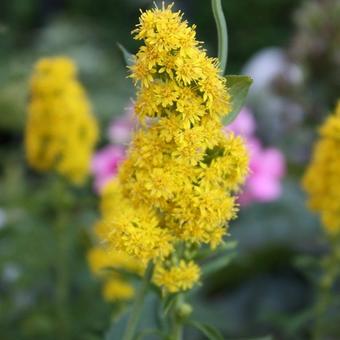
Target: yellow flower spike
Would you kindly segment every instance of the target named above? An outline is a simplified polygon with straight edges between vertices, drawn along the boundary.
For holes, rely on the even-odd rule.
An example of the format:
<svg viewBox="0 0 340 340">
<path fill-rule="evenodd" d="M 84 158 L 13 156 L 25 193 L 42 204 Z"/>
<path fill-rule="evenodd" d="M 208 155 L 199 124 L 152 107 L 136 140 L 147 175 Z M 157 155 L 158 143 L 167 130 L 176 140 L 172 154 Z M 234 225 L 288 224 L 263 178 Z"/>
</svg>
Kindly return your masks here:
<svg viewBox="0 0 340 340">
<path fill-rule="evenodd" d="M 231 134 L 227 137 L 222 131 L 221 118 L 230 111 L 229 95 L 224 78 L 220 76 L 216 60 L 208 57 L 199 42 L 195 40 L 195 27 L 187 25 L 180 12 L 172 12 L 172 5 L 160 9 L 156 8 L 141 15 L 140 22 L 135 31 L 135 38 L 144 42 L 137 53 L 131 68 L 131 75 L 137 87 L 137 95 L 135 109 L 141 128 L 134 134 L 128 152 L 128 156 L 121 166 L 118 178 L 104 189 L 101 207 L 102 217 L 96 227 L 96 234 L 112 252 L 124 252 L 140 261 L 144 266 L 150 261 L 156 264 L 155 283 L 171 292 L 189 289 L 199 280 L 200 269 L 185 252 L 178 251 L 179 243 L 184 247 L 205 243 L 216 249 L 227 231 L 227 223 L 236 216 L 237 208 L 234 197 L 244 181 L 248 171 L 248 156 L 243 140 Z"/>
<path fill-rule="evenodd" d="M 97 125 L 84 89 L 76 78 L 76 67 L 71 59 L 64 57 L 42 58 L 36 65 L 31 80 L 31 89 L 25 138 L 26 153 L 29 164 L 34 168 L 41 171 L 54 170 L 67 178 L 72 182 L 77 184 L 83 182 L 88 174 L 93 150 L 97 139 L 98 131 Z"/>
<path fill-rule="evenodd" d="M 314 211 L 320 213 L 323 224 L 327 232 L 332 235 L 339 234 L 340 230 L 340 152 L 340 100 L 335 110 L 334 114 L 328 117 L 324 124 L 320 127 L 320 138 L 316 143 L 311 161 L 303 179 L 303 186 L 308 195 L 308 205 Z"/>
</svg>

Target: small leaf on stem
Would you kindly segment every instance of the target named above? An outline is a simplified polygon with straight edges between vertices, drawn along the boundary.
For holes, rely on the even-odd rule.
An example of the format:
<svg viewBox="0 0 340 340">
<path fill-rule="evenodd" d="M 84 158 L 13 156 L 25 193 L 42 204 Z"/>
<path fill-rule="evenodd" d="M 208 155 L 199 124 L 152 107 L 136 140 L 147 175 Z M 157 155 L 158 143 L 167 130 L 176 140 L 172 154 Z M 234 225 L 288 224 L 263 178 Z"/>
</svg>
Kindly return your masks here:
<svg viewBox="0 0 340 340">
<path fill-rule="evenodd" d="M 245 102 L 249 89 L 253 81 L 249 76 L 241 75 L 226 75 L 227 85 L 231 99 L 231 110 L 228 115 L 223 118 L 223 125 L 229 125 L 237 116 Z"/>
<path fill-rule="evenodd" d="M 122 53 L 122 55 L 126 64 L 126 66 L 131 66 L 134 62 L 134 57 L 122 44 L 118 43 L 117 44 L 118 47 Z"/>
<path fill-rule="evenodd" d="M 212 326 L 207 324 L 201 323 L 197 321 L 190 320 L 188 323 L 190 325 L 202 332 L 209 340 L 224 340 L 224 338 L 220 332 L 216 328 Z"/>
</svg>

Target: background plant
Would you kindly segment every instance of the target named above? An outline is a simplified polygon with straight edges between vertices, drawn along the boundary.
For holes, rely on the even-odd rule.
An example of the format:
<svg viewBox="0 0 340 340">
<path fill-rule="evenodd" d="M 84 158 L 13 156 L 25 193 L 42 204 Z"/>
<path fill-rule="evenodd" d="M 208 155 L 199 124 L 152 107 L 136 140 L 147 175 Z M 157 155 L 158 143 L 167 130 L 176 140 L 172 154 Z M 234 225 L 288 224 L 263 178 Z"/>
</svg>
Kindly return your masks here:
<svg viewBox="0 0 340 340">
<path fill-rule="evenodd" d="M 78 64 L 80 79 L 86 88 L 103 132 L 111 120 L 121 114 L 133 93 L 131 83 L 126 77 L 126 70 L 115 41 L 124 42 L 128 50 L 135 51 L 136 45 L 129 34 L 139 15 L 138 7 L 148 8 L 153 2 L 119 1 L 44 2 L 40 1 L 4 1 L 0 3 L 0 140 L 0 185 L 2 194 L 0 198 L 0 294 L 1 298 L 0 317 L 2 336 L 6 338 L 46 338 L 58 327 L 50 297 L 55 282 L 50 268 L 56 252 L 53 246 L 54 236 L 46 227 L 56 216 L 52 209 L 54 193 L 51 176 L 39 176 L 25 165 L 22 143 L 27 97 L 27 79 L 37 58 L 62 54 L 72 57 Z M 290 104 L 291 96 L 280 91 L 279 98 L 284 102 L 285 112 L 282 117 L 277 106 L 268 105 L 274 100 L 277 104 L 277 95 L 269 94 L 264 105 L 255 107 L 254 102 L 249 102 L 257 123 L 257 135 L 266 146 L 280 147 L 288 160 L 282 195 L 278 201 L 267 204 L 252 204 L 243 208 L 238 219 L 231 224 L 232 237 L 239 241 L 237 249 L 238 254 L 228 266 L 216 271 L 192 296 L 195 313 L 194 318 L 215 325 L 226 337 L 237 338 L 272 333 L 274 338 L 293 339 L 309 339 L 311 317 L 308 311 L 313 308 L 314 284 L 318 271 L 318 259 L 327 252 L 328 244 L 317 218 L 308 211 L 304 203 L 305 197 L 299 187 L 300 177 L 304 170 L 315 133 L 315 125 L 299 119 L 300 113 Z M 97 218 L 97 197 L 92 191 L 92 183 L 87 182 L 84 188 L 76 191 L 76 208 L 71 210 L 78 244 L 72 251 L 72 282 L 71 309 L 75 321 L 70 325 L 75 338 L 102 338 L 110 323 L 109 317 L 118 311 L 117 304 L 106 304 L 101 297 L 101 282 L 92 277 L 85 262 L 85 255 L 91 246 L 86 233 Z M 300 5 L 300 1 L 275 0 L 258 2 L 229 0 L 222 3 L 228 18 L 230 49 L 227 72 L 237 74 L 250 56 L 264 47 L 277 46 L 285 49 L 293 38 L 294 29 L 292 14 Z M 217 37 L 209 2 L 176 1 L 176 7 L 184 10 L 190 21 L 198 23 L 198 39 L 205 41 L 210 55 L 217 55 Z M 151 298 L 147 300 L 147 314 L 142 327 L 146 328 L 154 325 L 155 306 Z M 310 77 L 304 85 L 314 87 L 313 98 L 321 98 L 323 93 Z M 310 99 L 291 85 L 288 93 L 301 97 L 306 104 Z M 319 122 L 328 114 L 334 104 L 321 100 L 328 106 L 320 111 Z M 98 148 L 108 142 L 106 134 L 102 132 Z M 190 338 L 201 338 L 191 328 Z M 325 39 L 326 46 L 334 46 L 334 42 Z M 337 323 L 332 323 L 333 331 L 337 332 Z M 253 90 L 258 82 L 255 77 Z M 325 76 L 324 86 L 329 84 Z M 265 65 L 274 65 L 273 60 Z"/>
</svg>

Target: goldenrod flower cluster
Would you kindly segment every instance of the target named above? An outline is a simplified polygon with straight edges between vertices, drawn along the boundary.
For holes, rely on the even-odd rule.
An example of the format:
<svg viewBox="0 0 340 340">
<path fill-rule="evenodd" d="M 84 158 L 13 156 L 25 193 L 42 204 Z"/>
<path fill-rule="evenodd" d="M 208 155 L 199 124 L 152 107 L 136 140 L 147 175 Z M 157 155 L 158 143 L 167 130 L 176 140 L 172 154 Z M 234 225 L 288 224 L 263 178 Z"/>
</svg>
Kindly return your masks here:
<svg viewBox="0 0 340 340">
<path fill-rule="evenodd" d="M 248 157 L 243 140 L 231 134 L 226 137 L 219 120 L 230 111 L 229 97 L 226 81 L 219 73 L 217 60 L 208 57 L 195 38 L 195 27 L 182 20 L 182 13 L 172 11 L 172 5 L 165 8 L 149 10 L 141 15 L 139 24 L 134 32 L 135 39 L 145 41 L 135 57 L 131 75 L 138 87 L 135 109 L 141 128 L 135 133 L 128 152 L 128 157 L 121 167 L 118 179 L 111 186 L 115 198 L 107 205 L 98 229 L 110 248 L 137 258 L 144 264 L 153 261 L 156 265 L 154 282 L 172 292 L 191 288 L 200 278 L 200 270 L 186 250 L 194 245 L 209 244 L 213 248 L 217 247 L 226 233 L 228 221 L 235 217 L 237 209 L 235 194 L 244 180 L 248 170 Z"/>
<path fill-rule="evenodd" d="M 25 143 L 28 162 L 33 167 L 41 171 L 54 170 L 75 183 L 81 183 L 88 174 L 92 153 L 98 134 L 96 121 L 92 115 L 91 108 L 84 89 L 76 77 L 76 67 L 71 59 L 64 57 L 42 58 L 35 66 L 34 74 L 31 79 L 31 90 L 28 108 L 28 118 L 26 128 L 26 139 Z"/>
<path fill-rule="evenodd" d="M 132 298 L 134 294 L 134 290 L 132 285 L 122 277 L 117 270 L 124 270 L 130 272 L 141 272 L 142 268 L 137 261 L 123 253 L 112 252 L 112 251 L 103 247 L 97 246 L 88 251 L 88 263 L 93 274 L 103 280 L 103 293 L 104 299 L 111 302 L 114 301 L 126 300 Z"/>
<path fill-rule="evenodd" d="M 315 144 L 314 153 L 310 164 L 303 179 L 303 185 L 306 191 L 309 195 L 309 205 L 311 209 L 320 213 L 324 227 L 331 234 L 335 234 L 340 232 L 340 147 L 340 100 L 336 108 L 335 113 L 330 116 L 322 126 L 320 130 L 320 140 Z"/>
<path fill-rule="evenodd" d="M 98 277 L 103 281 L 103 295 L 106 300 L 111 302 L 125 300 L 132 298 L 134 294 L 134 288 L 119 272 L 120 270 L 141 275 L 144 270 L 144 266 L 140 261 L 124 252 L 120 252 L 107 246 L 105 243 L 105 238 L 107 234 L 107 230 L 106 229 L 108 226 L 105 221 L 102 221 L 96 225 L 95 231 L 97 244 L 88 252 L 88 263 L 93 274 Z M 101 203 L 100 208 L 102 217 L 110 215 L 112 210 L 117 205 L 116 194 L 116 184 L 114 180 L 105 186 L 101 194 Z"/>
</svg>

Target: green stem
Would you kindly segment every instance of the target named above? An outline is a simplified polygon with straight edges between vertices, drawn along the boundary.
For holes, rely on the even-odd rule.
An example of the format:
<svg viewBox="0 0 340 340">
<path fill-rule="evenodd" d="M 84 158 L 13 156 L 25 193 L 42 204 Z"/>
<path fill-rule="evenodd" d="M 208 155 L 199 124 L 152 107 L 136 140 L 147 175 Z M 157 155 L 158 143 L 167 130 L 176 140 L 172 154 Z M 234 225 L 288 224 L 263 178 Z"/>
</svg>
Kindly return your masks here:
<svg viewBox="0 0 340 340">
<path fill-rule="evenodd" d="M 178 322 L 175 322 L 173 332 L 173 340 L 182 340 L 183 330 L 183 328 L 182 323 Z"/>
<path fill-rule="evenodd" d="M 174 335 L 173 339 L 176 340 L 182 340 L 182 336 L 183 330 L 182 324 L 177 322 L 174 329 Z"/>
<path fill-rule="evenodd" d="M 56 212 L 57 216 L 56 225 L 56 238 L 57 242 L 56 263 L 56 306 L 57 316 L 59 324 L 58 329 L 61 339 L 69 339 L 70 335 L 69 330 L 70 332 L 69 307 L 69 286 L 70 282 L 69 269 L 69 253 L 72 240 L 71 230 L 68 224 L 69 215 L 68 214 L 68 207 L 64 201 L 65 197 L 69 194 L 68 189 L 62 179 L 58 178 L 56 180 L 56 193 L 58 200 L 56 203 Z"/>
<path fill-rule="evenodd" d="M 324 339 L 323 338 L 323 327 L 325 315 L 330 304 L 332 299 L 331 290 L 331 284 L 326 286 L 324 286 L 320 284 L 318 296 L 318 300 L 317 304 L 315 308 L 316 319 L 314 333 L 313 335 L 313 339 L 318 340 Z"/>
<path fill-rule="evenodd" d="M 339 255 L 337 251 L 339 244 L 339 239 L 335 238 L 336 239 L 330 240 L 331 252 L 325 260 L 323 268 L 324 269 L 323 276 L 319 284 L 318 300 L 315 307 L 316 321 L 314 330 L 313 339 L 318 340 L 324 339 L 324 320 L 326 316 L 327 311 L 331 304 L 333 299 L 332 292 L 332 288 L 339 274 L 338 264 L 339 262 Z"/>
<path fill-rule="evenodd" d="M 132 309 L 123 338 L 123 340 L 133 340 L 135 335 L 136 330 L 139 321 L 143 306 L 144 300 L 146 294 L 152 277 L 154 265 L 150 260 L 145 272 L 143 281 L 138 291 L 133 304 Z"/>
<path fill-rule="evenodd" d="M 68 241 L 65 236 L 65 230 L 64 226 L 60 223 L 58 223 L 58 248 L 56 268 L 57 272 L 56 289 L 57 310 L 59 322 L 59 330 L 63 338 L 67 338 L 68 330 L 68 291 L 68 275 L 67 260 L 68 262 L 67 253 L 68 249 L 67 245 Z M 60 211 L 59 214 L 63 214 Z"/>
<path fill-rule="evenodd" d="M 221 0 L 212 0 L 211 5 L 212 3 L 212 9 L 214 17 L 216 23 L 218 38 L 218 57 L 220 65 L 220 71 L 222 75 L 224 75 L 227 63 L 228 47 L 228 35 L 226 22 L 222 7 Z"/>
<path fill-rule="evenodd" d="M 171 340 L 182 340 L 183 334 L 183 317 L 184 316 L 180 315 L 180 311 L 181 307 L 184 302 L 184 300 L 183 296 L 180 292 L 177 297 L 175 305 L 173 308 L 173 313 L 172 317 L 173 321 L 172 330 L 172 335 Z"/>
</svg>

